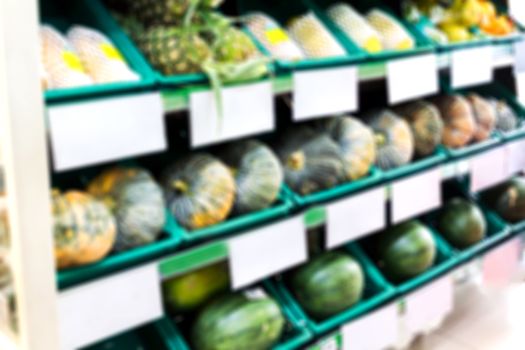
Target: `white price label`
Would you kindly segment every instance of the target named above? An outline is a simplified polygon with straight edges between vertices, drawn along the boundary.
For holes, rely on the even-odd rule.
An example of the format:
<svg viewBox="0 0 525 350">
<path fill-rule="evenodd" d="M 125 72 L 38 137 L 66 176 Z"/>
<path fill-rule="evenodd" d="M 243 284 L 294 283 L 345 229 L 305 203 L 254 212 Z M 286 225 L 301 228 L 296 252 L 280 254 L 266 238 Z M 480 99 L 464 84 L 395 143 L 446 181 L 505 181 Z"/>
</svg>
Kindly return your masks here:
<svg viewBox="0 0 525 350">
<path fill-rule="evenodd" d="M 438 78 L 437 59 L 434 54 L 412 57 L 387 61 L 387 82 L 389 101 L 390 105 L 408 101 L 417 98 L 434 94 L 438 92 Z"/>
<path fill-rule="evenodd" d="M 484 283 L 491 286 L 504 287 L 508 286 L 516 275 L 516 273 L 520 264 L 521 242 L 521 238 L 516 238 L 493 250 L 486 254 L 483 258 L 482 264 L 483 278 Z"/>
<path fill-rule="evenodd" d="M 362 318 L 347 324 L 342 327 L 343 345 L 343 350 L 371 350 L 386 349 L 395 346 L 399 338 L 398 312 L 397 303 L 392 305 L 386 306 L 365 316 Z M 380 336 L 377 336 L 377 330 L 380 330 Z"/>
<path fill-rule="evenodd" d="M 517 90 L 517 95 L 518 99 L 521 104 L 525 104 L 525 72 L 521 73 L 516 73 L 515 75 L 515 79 Z"/>
<path fill-rule="evenodd" d="M 420 215 L 432 210 L 440 207 L 442 203 L 442 194 L 441 190 L 442 174 L 440 167 L 397 181 L 392 184 L 391 198 L 392 210 L 392 220 L 393 224 L 397 224 L 406 220 Z"/>
<path fill-rule="evenodd" d="M 510 176 L 525 170 L 525 140 L 518 140 L 507 144 L 508 164 L 508 172 L 509 176 Z"/>
<path fill-rule="evenodd" d="M 507 161 L 507 152 L 505 147 L 503 146 L 490 150 L 475 156 L 471 160 L 471 171 L 470 192 L 477 192 L 486 189 L 504 181 L 509 177 Z"/>
<path fill-rule="evenodd" d="M 508 0 L 509 12 L 512 17 L 516 20 L 521 23 L 525 23 L 525 2 L 522 0 Z"/>
<path fill-rule="evenodd" d="M 236 289 L 249 285 L 264 278 L 287 269 L 303 262 L 307 260 L 307 253 L 306 230 L 304 226 L 304 221 L 302 216 L 298 216 L 291 219 L 259 228 L 238 237 L 230 239 L 228 243 L 229 247 L 229 252 L 230 270 L 233 288 Z"/>
<path fill-rule="evenodd" d="M 334 248 L 355 239 L 384 228 L 386 226 L 385 199 L 386 192 L 384 187 L 373 189 L 336 202 L 327 206 L 327 238 L 326 240 L 327 248 Z"/>
<path fill-rule="evenodd" d="M 192 147 L 198 147 L 270 131 L 274 130 L 275 124 L 274 97 L 271 82 L 261 82 L 225 88 L 221 89 L 222 115 L 218 111 L 215 93 L 208 91 L 193 92 L 190 96 L 190 115 L 191 141 Z"/>
<path fill-rule="evenodd" d="M 515 74 L 524 73 L 525 73 L 525 40 L 522 40 L 515 43 L 514 44 L 514 68 Z M 524 6 L 524 10 L 525 12 L 525 8 Z"/>
<path fill-rule="evenodd" d="M 83 166 L 92 165 L 134 156 L 165 150 L 167 146 L 163 107 L 161 98 L 159 93 L 147 93 L 145 94 L 111 98 L 53 106 L 48 108 L 48 113 L 51 141 L 55 170 L 60 171 L 68 170 Z"/>
<path fill-rule="evenodd" d="M 493 79 L 493 46 L 482 46 L 484 47 L 469 48 L 453 51 L 451 59 L 451 70 L 452 88 L 459 88 L 483 84 L 491 82 Z"/>
<path fill-rule="evenodd" d="M 293 73 L 293 117 L 295 121 L 305 120 L 320 117 L 325 117 L 343 113 L 356 111 L 358 107 L 358 72 L 356 67 L 344 67 L 342 68 L 331 68 L 307 71 L 298 71 Z"/>
<path fill-rule="evenodd" d="M 59 294 L 59 325 L 62 349 L 74 349 L 83 347 L 99 341 L 111 336 L 134 328 L 163 317 L 163 310 L 161 297 L 159 272 L 156 263 L 147 266 L 127 271 L 111 277 L 105 278 L 64 291 Z"/>
<path fill-rule="evenodd" d="M 418 290 L 406 297 L 405 322 L 406 326 L 411 333 L 416 333 L 424 331 L 436 321 L 450 313 L 453 309 L 453 305 L 454 289 L 452 275 L 447 275 Z"/>
</svg>

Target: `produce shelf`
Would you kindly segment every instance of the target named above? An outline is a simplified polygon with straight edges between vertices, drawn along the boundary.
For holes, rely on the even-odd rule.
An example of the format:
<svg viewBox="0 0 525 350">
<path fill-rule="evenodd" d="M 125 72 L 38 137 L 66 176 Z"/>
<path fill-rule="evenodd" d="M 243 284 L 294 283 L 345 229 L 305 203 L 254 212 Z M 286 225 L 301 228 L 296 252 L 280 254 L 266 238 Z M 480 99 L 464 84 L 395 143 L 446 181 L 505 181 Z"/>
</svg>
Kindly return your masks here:
<svg viewBox="0 0 525 350">
<path fill-rule="evenodd" d="M 437 232 L 444 244 L 459 260 L 462 263 L 468 262 L 493 246 L 498 244 L 510 236 L 512 232 L 510 227 L 505 223 L 492 211 L 478 204 L 465 190 L 459 183 L 448 183 L 445 187 L 446 191 L 444 194 L 444 206 L 451 198 L 462 198 L 478 206 L 482 212 L 487 225 L 486 238 L 480 242 L 468 248 L 462 250 L 455 248 L 439 233 L 438 222 L 439 209 L 427 215 L 424 220 L 427 223 Z"/>
<path fill-rule="evenodd" d="M 286 322 L 284 328 L 283 334 L 277 344 L 272 347 L 272 350 L 293 350 L 302 348 L 312 337 L 311 333 L 293 313 L 289 304 L 278 295 L 275 291 L 266 284 L 260 287 L 281 306 L 280 307 Z M 181 332 L 181 325 L 176 323 L 170 316 L 166 316 L 161 320 L 153 324 L 151 327 L 157 334 L 158 341 L 164 342 L 162 349 L 173 350 L 190 350 L 192 349 L 188 340 Z"/>
<path fill-rule="evenodd" d="M 283 280 L 284 277 L 280 277 L 268 282 L 283 298 L 295 311 L 299 315 L 301 319 L 305 320 L 308 327 L 317 335 L 323 334 L 339 326 L 363 315 L 389 300 L 395 296 L 395 289 L 388 283 L 362 250 L 355 244 L 349 244 L 344 250 L 357 260 L 363 269 L 365 277 L 365 288 L 362 300 L 348 309 L 338 314 L 323 320 L 318 320 L 311 317 L 299 304 L 293 296 L 289 288 Z"/>
</svg>

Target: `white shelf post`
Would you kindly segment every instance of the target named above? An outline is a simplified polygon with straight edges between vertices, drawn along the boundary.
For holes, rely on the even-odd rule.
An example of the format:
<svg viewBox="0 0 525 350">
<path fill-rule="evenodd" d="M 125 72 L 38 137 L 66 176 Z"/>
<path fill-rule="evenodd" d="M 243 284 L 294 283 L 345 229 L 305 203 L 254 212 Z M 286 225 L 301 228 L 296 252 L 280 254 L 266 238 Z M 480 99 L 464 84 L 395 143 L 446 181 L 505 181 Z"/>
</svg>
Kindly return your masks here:
<svg viewBox="0 0 525 350">
<path fill-rule="evenodd" d="M 57 293 L 53 252 L 53 245 L 46 133 L 43 102 L 39 76 L 40 49 L 38 31 L 38 0 L 0 0 L 0 142 L 6 176 L 6 183 L 11 239 L 11 256 L 18 313 L 18 348 L 25 350 L 60 350 L 58 331 L 59 323 L 57 315 Z"/>
</svg>

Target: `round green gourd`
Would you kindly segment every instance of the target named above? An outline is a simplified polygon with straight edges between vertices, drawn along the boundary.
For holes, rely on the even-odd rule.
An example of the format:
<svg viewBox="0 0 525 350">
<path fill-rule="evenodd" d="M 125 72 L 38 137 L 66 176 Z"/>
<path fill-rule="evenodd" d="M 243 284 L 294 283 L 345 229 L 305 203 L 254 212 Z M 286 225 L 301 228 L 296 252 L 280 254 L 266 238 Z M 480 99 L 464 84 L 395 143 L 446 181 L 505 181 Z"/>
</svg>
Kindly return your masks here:
<svg viewBox="0 0 525 350">
<path fill-rule="evenodd" d="M 361 266 L 349 255 L 335 251 L 322 254 L 293 271 L 290 277 L 290 286 L 292 291 L 300 305 L 304 308 L 306 312 L 316 319 L 323 319 L 334 315 L 345 310 L 356 303 L 361 299 L 364 288 L 364 275 Z"/>
<path fill-rule="evenodd" d="M 56 264 L 58 269 L 80 266 L 96 262 L 102 259 L 110 252 L 113 247 L 117 233 L 115 219 L 106 206 L 87 193 L 76 191 L 69 191 L 63 194 L 54 189 L 52 196 L 53 229 L 54 235 Z"/>
<path fill-rule="evenodd" d="M 139 168 L 131 168 L 115 167 L 105 171 L 91 181 L 88 187 L 88 192 L 98 198 L 103 200 L 114 214 L 117 222 L 118 231 L 117 238 L 114 248 L 115 251 L 123 251 L 149 244 L 157 240 L 165 223 L 165 213 L 164 198 L 162 190 L 147 170 Z"/>
<path fill-rule="evenodd" d="M 258 297 L 251 297 L 243 293 L 234 293 L 217 298 L 206 305 L 198 315 L 191 330 L 192 344 L 196 350 L 239 350 L 243 349 L 256 350 L 266 350 L 271 348 L 280 337 L 285 324 L 285 320 L 278 304 L 272 299 L 266 296 Z"/>
<path fill-rule="evenodd" d="M 331 188 L 339 184 L 345 180 L 345 174 L 344 165 L 339 147 L 327 135 L 319 134 L 308 128 L 301 127 L 287 133 L 276 148 L 276 152 L 278 155 L 284 171 L 286 184 L 293 190 L 301 195 L 305 195 Z"/>
<path fill-rule="evenodd" d="M 384 110 L 374 113 L 369 116 L 368 123 L 372 128 L 376 134 L 377 150 L 377 165 L 384 170 L 390 170 L 407 164 L 412 160 L 414 153 L 414 139 L 409 124 L 403 119 L 391 111 L 387 110 Z"/>
<path fill-rule="evenodd" d="M 428 156 L 434 153 L 436 149 L 442 142 L 443 124 L 439 110 L 432 104 L 423 100 L 419 100 L 414 102 L 408 103 L 400 106 L 395 109 L 395 112 L 409 123 L 414 136 L 415 148 L 415 152 L 417 156 L 422 157 Z"/>
<path fill-rule="evenodd" d="M 317 125 L 318 129 L 327 133 L 340 148 L 343 159 L 345 170 L 347 180 L 351 181 L 359 179 L 369 174 L 371 168 L 376 160 L 376 147 L 374 135 L 372 130 L 359 120 L 350 116 L 342 116 L 321 120 Z"/>
<path fill-rule="evenodd" d="M 518 176 L 507 182 L 483 193 L 482 197 L 502 218 L 512 223 L 514 223 L 525 220 L 525 178 L 521 176 Z"/>
<path fill-rule="evenodd" d="M 487 224 L 484 216 L 481 210 L 477 206 L 462 198 L 452 198 L 444 207 L 441 211 L 438 218 L 438 227 L 439 231 L 447 240 L 451 245 L 459 249 L 465 249 L 483 240 L 486 236 Z"/>
<path fill-rule="evenodd" d="M 236 195 L 233 212 L 237 214 L 242 214 L 264 209 L 269 207 L 277 200 L 283 181 L 283 171 L 278 158 L 269 147 L 258 141 L 254 140 L 249 140 L 234 143 L 226 147 L 219 155 L 222 161 L 231 169 L 235 177 L 236 185 Z"/>
<path fill-rule="evenodd" d="M 410 221 L 390 228 L 376 236 L 374 242 L 375 249 L 377 250 L 376 257 L 378 261 L 378 265 L 388 278 L 396 282 L 401 282 L 416 276 L 424 272 L 433 265 L 436 255 L 436 243 L 430 230 L 424 225 L 417 221 Z"/>
<path fill-rule="evenodd" d="M 230 171 L 224 164 L 214 157 L 205 153 L 197 153 L 175 162 L 165 170 L 162 179 L 162 185 L 164 189 L 168 208 L 180 224 L 188 229 L 194 230 L 216 224 L 225 220 L 230 213 L 235 199 L 235 180 Z"/>
<path fill-rule="evenodd" d="M 175 313 L 191 312 L 199 308 L 216 295 L 229 289 L 230 283 L 228 268 L 227 263 L 221 262 L 200 269 L 165 281 L 162 286 L 164 299 L 170 310 Z"/>
</svg>

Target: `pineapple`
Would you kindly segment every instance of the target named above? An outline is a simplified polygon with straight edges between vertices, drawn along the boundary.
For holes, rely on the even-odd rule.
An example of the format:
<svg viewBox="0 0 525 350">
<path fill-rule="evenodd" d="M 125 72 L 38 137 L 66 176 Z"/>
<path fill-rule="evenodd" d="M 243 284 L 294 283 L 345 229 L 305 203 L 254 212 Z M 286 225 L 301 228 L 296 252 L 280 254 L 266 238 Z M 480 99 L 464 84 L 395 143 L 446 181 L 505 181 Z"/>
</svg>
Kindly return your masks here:
<svg viewBox="0 0 525 350">
<path fill-rule="evenodd" d="M 314 15 L 313 13 L 308 13 L 291 20 L 288 26 L 288 30 L 293 39 L 299 44 L 307 57 L 314 58 L 319 58 L 339 56 L 345 55 L 345 51 L 337 41 L 333 38 L 331 34 Z"/>
<path fill-rule="evenodd" d="M 96 83 L 107 83 L 125 81 L 134 81 L 139 80 L 139 76 L 130 69 L 120 53 L 105 35 L 95 30 L 81 26 L 74 26 L 69 31 L 67 37 L 77 52 L 86 70 Z"/>
<path fill-rule="evenodd" d="M 300 48 L 279 25 L 278 23 L 271 18 L 261 13 L 255 13 L 247 16 L 247 26 L 251 32 L 262 44 L 272 56 L 278 59 L 294 61 L 302 59 L 304 56 Z"/>
<path fill-rule="evenodd" d="M 349 37 L 360 47 L 368 52 L 373 53 L 380 52 L 382 49 L 382 44 L 380 34 L 367 22 L 365 18 L 358 13 L 353 7 L 345 3 L 336 3 L 327 10 L 327 14 L 330 19 Z"/>
<path fill-rule="evenodd" d="M 46 88 L 51 89 L 74 87 L 92 85 L 94 81 L 87 74 L 78 55 L 65 38 L 60 33 L 50 26 L 46 25 L 42 25 L 40 29 L 41 48 L 43 71 L 47 73 L 47 78 L 45 81 Z"/>
<path fill-rule="evenodd" d="M 129 5 L 131 10 L 144 25 L 161 25 L 159 24 L 170 25 L 178 24 L 181 22 L 184 15 L 189 8 L 192 0 L 129 0 Z"/>
<path fill-rule="evenodd" d="M 219 33 L 214 43 L 214 47 L 215 57 L 218 62 L 226 62 L 231 63 L 235 62 L 240 63 L 256 57 L 259 53 L 255 45 L 247 34 L 243 32 L 243 31 L 232 26 L 230 26 Z"/>
<path fill-rule="evenodd" d="M 383 11 L 378 9 L 372 9 L 367 15 L 367 20 L 381 35 L 384 48 L 388 50 L 404 50 L 413 48 L 415 45 L 414 39 L 410 35 L 405 29 L 395 18 Z"/>
<path fill-rule="evenodd" d="M 144 25 L 140 22 L 136 16 L 131 14 L 127 15 L 123 15 L 119 13 L 115 12 L 112 14 L 118 23 L 123 29 L 128 36 L 134 40 L 137 40 L 142 34 L 145 30 Z"/>
<path fill-rule="evenodd" d="M 200 72 L 202 63 L 210 59 L 212 55 L 212 51 L 208 45 L 198 34 L 190 32 L 184 32 L 175 27 L 156 26 L 151 28 L 142 35 L 139 41 L 139 46 L 154 67 L 166 75 Z"/>
</svg>

